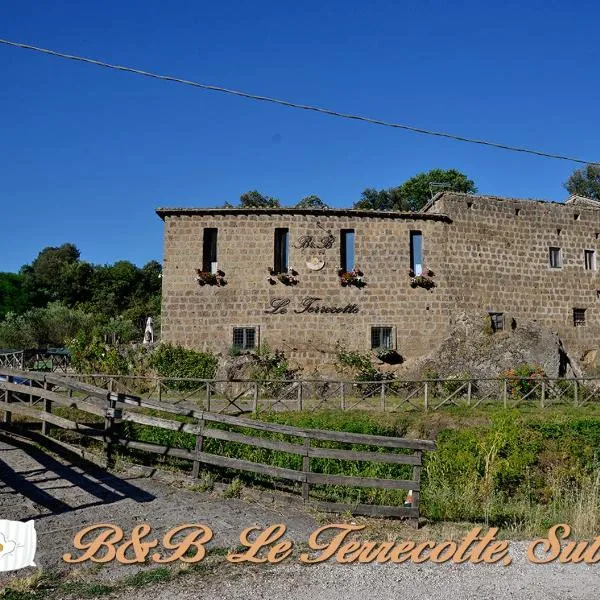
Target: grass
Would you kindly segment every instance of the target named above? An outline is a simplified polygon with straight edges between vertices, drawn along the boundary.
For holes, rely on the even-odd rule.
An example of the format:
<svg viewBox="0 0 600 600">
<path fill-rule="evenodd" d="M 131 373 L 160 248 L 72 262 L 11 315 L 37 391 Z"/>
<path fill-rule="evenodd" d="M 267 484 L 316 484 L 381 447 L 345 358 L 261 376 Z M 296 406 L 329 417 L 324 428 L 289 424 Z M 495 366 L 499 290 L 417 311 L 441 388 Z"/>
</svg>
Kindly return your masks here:
<svg viewBox="0 0 600 600">
<path fill-rule="evenodd" d="M 574 535 L 589 536 L 597 534 L 600 527 L 600 407 L 593 405 L 581 407 L 557 406 L 540 409 L 538 405 L 524 405 L 519 408 L 448 406 L 438 411 L 422 412 L 380 413 L 359 411 L 261 412 L 258 419 L 306 428 L 326 429 L 380 435 L 436 439 L 438 450 L 425 455 L 422 473 L 421 512 L 430 522 L 478 523 L 500 527 L 514 535 L 539 535 L 554 523 L 565 522 L 572 526 Z M 203 450 L 213 454 L 298 470 L 301 466 L 301 456 L 205 437 Z M 410 466 L 346 460 L 311 459 L 311 472 L 391 479 L 411 479 Z M 405 495 L 402 491 L 332 486 L 311 486 L 311 497 L 334 502 L 402 505 Z M 244 485 L 270 486 L 276 483 L 279 488 L 299 492 L 299 486 L 258 475 L 208 467 L 194 488 L 203 491 L 212 489 L 216 480 L 229 482 L 224 497 L 239 497 Z M 121 424 L 121 435 L 130 439 L 193 450 L 197 439 L 191 434 L 127 422 Z M 121 449 L 129 460 L 189 472 L 191 461 Z M 297 437 L 211 423 L 215 427 L 226 428 L 240 433 L 300 444 Z M 323 447 L 378 451 L 382 448 L 332 442 L 317 442 Z M 170 415 L 171 420 L 190 422 L 189 418 Z"/>
</svg>

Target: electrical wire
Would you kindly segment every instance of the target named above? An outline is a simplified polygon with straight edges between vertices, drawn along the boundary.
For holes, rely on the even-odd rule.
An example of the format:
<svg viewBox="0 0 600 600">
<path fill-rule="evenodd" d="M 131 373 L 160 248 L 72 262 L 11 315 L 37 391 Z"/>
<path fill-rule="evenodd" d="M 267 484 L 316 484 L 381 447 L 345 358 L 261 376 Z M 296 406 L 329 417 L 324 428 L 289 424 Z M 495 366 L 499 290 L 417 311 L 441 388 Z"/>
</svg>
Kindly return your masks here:
<svg viewBox="0 0 600 600">
<path fill-rule="evenodd" d="M 233 95 L 244 98 L 276 104 L 292 108 L 315 112 L 331 116 L 359 121 L 381 126 L 405 130 L 415 133 L 433 136 L 505 150 L 582 164 L 600 166 L 600 162 L 589 161 L 578 158 L 483 140 L 412 126 L 354 114 L 345 113 L 325 108 L 298 103 L 209 84 L 205 84 L 172 76 L 158 74 L 131 67 L 117 65 L 85 57 L 68 54 L 49 49 L 4 39 L 0 39 L 0 43 L 12 47 L 29 50 L 61 58 L 85 63 L 114 70 L 135 74 L 160 80 L 168 81 L 207 90 Z"/>
</svg>

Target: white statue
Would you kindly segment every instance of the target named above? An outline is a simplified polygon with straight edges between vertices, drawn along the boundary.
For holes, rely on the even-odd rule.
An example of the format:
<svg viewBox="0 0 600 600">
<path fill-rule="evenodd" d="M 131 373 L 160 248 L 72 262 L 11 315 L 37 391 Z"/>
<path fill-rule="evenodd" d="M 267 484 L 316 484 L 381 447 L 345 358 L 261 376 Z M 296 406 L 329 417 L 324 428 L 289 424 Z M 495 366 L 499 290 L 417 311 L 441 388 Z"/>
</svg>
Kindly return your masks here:
<svg viewBox="0 0 600 600">
<path fill-rule="evenodd" d="M 154 341 L 153 319 L 149 316 L 147 319 L 143 342 L 145 344 L 153 343 Z"/>
</svg>

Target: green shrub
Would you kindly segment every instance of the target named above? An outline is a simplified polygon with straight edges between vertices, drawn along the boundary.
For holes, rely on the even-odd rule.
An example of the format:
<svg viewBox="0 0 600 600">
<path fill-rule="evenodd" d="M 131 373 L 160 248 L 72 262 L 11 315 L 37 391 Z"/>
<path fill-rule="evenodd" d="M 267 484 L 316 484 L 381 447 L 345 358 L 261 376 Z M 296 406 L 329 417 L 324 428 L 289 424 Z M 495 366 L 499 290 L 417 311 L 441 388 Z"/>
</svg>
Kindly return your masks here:
<svg viewBox="0 0 600 600">
<path fill-rule="evenodd" d="M 165 343 L 159 345 L 150 358 L 150 365 L 161 377 L 174 378 L 213 379 L 218 365 L 218 360 L 216 356 L 210 353 L 201 352 Z M 170 387 L 181 390 L 193 389 L 199 385 L 194 382 L 178 381 L 169 382 Z"/>
</svg>

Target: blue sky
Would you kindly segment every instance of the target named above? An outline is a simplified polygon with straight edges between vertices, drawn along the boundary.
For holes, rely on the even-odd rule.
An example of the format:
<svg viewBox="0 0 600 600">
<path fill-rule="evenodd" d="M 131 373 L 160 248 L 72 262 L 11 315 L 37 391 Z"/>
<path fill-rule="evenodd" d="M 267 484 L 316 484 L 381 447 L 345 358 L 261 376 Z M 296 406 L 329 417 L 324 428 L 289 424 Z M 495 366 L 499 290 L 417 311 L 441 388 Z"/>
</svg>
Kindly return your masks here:
<svg viewBox="0 0 600 600">
<path fill-rule="evenodd" d="M 366 187 L 390 187 L 430 168 L 457 168 L 474 179 L 481 193 L 560 200 L 567 198 L 562 185 L 576 164 L 494 150 L 285 108 L 115 72 L 0 45 L 0 197 L 3 225 L 0 240 L 0 271 L 13 271 L 32 261 L 42 248 L 73 241 L 87 261 L 106 264 L 124 258 L 140 265 L 152 259 L 162 260 L 162 223 L 153 210 L 160 206 L 214 206 L 237 201 L 241 192 L 254 188 L 290 204 L 315 193 L 332 206 L 350 206 Z M 600 80 L 597 76 L 600 8 L 592 2 L 401 2 L 397 1 L 211 2 L 194 1 L 94 2 L 20 0 L 0 3 L 0 37 L 208 83 L 418 126 L 596 160 L 600 159 L 597 125 Z"/>
</svg>

